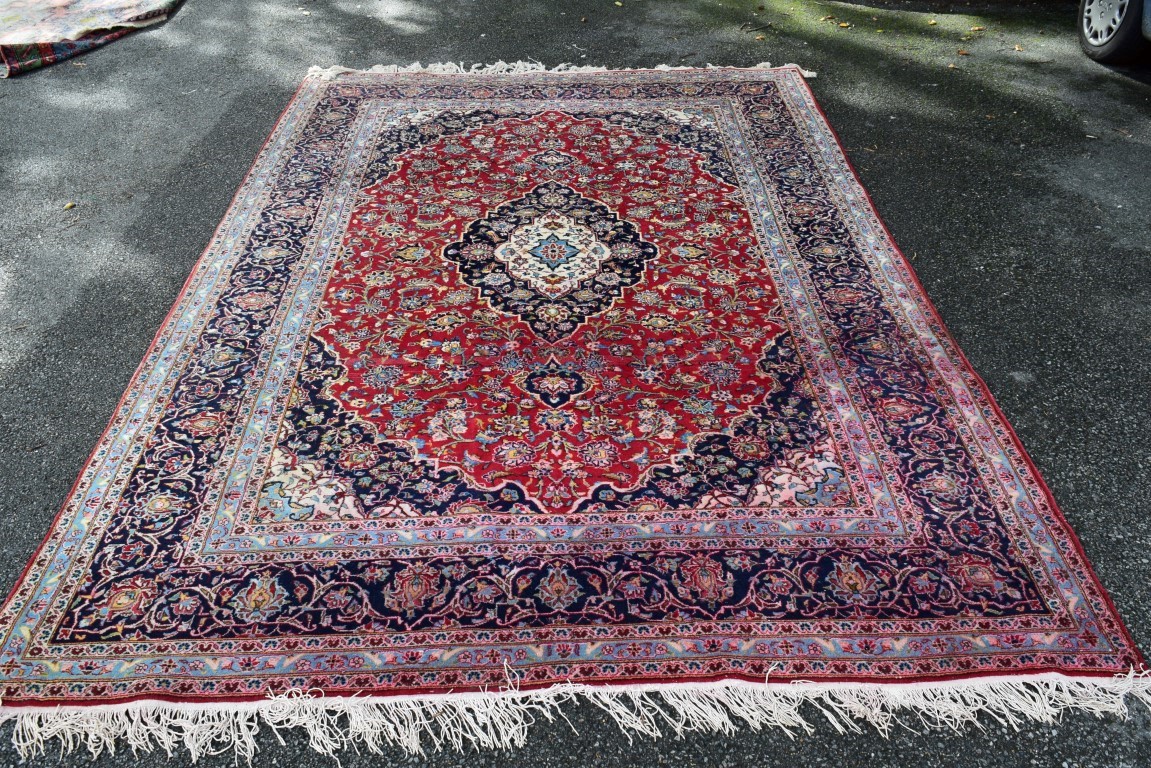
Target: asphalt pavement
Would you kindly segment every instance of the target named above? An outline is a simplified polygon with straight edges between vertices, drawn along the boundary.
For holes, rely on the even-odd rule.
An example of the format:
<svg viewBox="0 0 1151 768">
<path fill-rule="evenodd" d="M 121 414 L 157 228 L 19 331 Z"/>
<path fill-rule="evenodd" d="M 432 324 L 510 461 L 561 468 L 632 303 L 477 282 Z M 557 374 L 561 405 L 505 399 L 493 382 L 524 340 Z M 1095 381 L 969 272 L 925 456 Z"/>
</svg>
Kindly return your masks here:
<svg viewBox="0 0 1151 768">
<path fill-rule="evenodd" d="M 1074 3 L 881 1 L 859 4 L 745 0 L 480 0 L 191 0 L 169 21 L 71 61 L 0 83 L 0 587 L 7 591 L 46 531 L 139 361 L 267 134 L 309 66 L 530 60 L 610 66 L 798 64 L 819 74 L 811 83 L 884 218 L 948 325 L 1015 425 L 1142 649 L 1151 653 L 1151 92 L 1151 70 L 1109 70 L 1082 57 L 1074 39 Z M 1106 766 L 1151 765 L 1151 717 L 1139 707 L 1126 722 L 1074 714 L 1055 727 L 1031 725 L 1016 733 L 988 721 L 982 731 L 838 735 L 830 726 L 793 739 L 778 731 L 630 740 L 593 707 L 571 711 L 571 724 L 536 725 L 527 748 L 509 753 L 344 755 L 341 765 L 515 766 Z M 252 765 L 309 767 L 336 764 L 310 751 L 298 734 L 285 733 L 282 745 L 269 733 Z M 184 756 L 62 757 L 54 751 L 32 765 L 161 766 L 186 764 Z M 21 763 L 0 732 L 0 766 Z M 232 766 L 232 756 L 219 756 L 202 764 Z"/>
</svg>

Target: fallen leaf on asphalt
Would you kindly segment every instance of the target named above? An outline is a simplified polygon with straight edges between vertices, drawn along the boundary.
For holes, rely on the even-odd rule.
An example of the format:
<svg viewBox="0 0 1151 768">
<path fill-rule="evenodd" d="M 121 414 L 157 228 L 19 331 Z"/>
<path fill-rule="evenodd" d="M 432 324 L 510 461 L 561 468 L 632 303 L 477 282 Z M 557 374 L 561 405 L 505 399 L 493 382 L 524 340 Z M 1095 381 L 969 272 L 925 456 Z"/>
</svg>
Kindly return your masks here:
<svg viewBox="0 0 1151 768">
<path fill-rule="evenodd" d="M 833 20 L 836 18 L 832 15 L 828 15 L 823 17 L 819 20 L 824 21 Z"/>
<path fill-rule="evenodd" d="M 587 21 L 587 17 L 585 16 L 580 18 L 580 22 L 582 23 L 586 23 Z"/>
<path fill-rule="evenodd" d="M 63 206 L 63 210 L 67 211 L 72 209 L 76 207 L 76 203 L 74 202 L 68 202 Z"/>
<path fill-rule="evenodd" d="M 949 69 L 957 69 L 957 65 L 953 63 L 949 63 L 948 66 Z"/>
<path fill-rule="evenodd" d="M 616 0 L 616 2 L 614 4 L 619 7 L 623 7 L 623 3 L 618 0 Z"/>
<path fill-rule="evenodd" d="M 755 36 L 755 41 L 764 41 L 766 38 L 766 36 L 762 34 Z"/>
<path fill-rule="evenodd" d="M 851 24 L 844 22 L 842 22 L 837 25 L 841 28 L 850 28 Z"/>
<path fill-rule="evenodd" d="M 1020 52 L 1024 51 L 1024 49 L 1022 45 L 1017 44 L 1013 47 L 1016 52 Z"/>
<path fill-rule="evenodd" d="M 929 26 L 934 26 L 938 24 L 938 23 L 935 19 L 927 21 Z"/>
<path fill-rule="evenodd" d="M 974 32 L 978 32 L 983 31 L 986 29 L 984 26 L 974 26 L 970 28 L 970 31 Z"/>
<path fill-rule="evenodd" d="M 1085 137 L 1089 139 L 1096 139 L 1099 137 L 1091 134 L 1085 134 Z"/>
<path fill-rule="evenodd" d="M 961 56 L 966 56 L 970 55 L 968 51 L 964 49 L 960 49 L 956 52 Z"/>
</svg>

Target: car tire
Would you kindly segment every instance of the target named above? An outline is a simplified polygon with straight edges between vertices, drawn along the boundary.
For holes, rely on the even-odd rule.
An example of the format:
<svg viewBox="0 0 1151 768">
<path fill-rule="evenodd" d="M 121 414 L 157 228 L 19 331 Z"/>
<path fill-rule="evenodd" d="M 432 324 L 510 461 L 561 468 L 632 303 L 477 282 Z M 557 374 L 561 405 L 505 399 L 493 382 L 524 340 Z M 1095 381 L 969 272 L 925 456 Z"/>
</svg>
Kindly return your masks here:
<svg viewBox="0 0 1151 768">
<path fill-rule="evenodd" d="M 1123 0 L 1080 0 L 1078 20 L 1078 35 L 1081 46 L 1087 56 L 1102 63 L 1113 64 L 1128 63 L 1141 58 L 1147 53 L 1150 46 L 1142 33 L 1143 0 L 1127 0 L 1124 7 Z M 1117 25 L 1112 24 L 1116 16 L 1115 8 L 1119 10 L 1120 19 Z"/>
</svg>

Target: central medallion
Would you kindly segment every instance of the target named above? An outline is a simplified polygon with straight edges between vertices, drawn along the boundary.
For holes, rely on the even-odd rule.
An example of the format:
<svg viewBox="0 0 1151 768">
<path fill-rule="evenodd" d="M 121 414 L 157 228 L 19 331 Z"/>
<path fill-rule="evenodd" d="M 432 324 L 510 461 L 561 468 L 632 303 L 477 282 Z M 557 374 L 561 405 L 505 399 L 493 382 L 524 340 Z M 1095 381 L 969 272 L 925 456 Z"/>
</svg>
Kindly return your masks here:
<svg viewBox="0 0 1151 768">
<path fill-rule="evenodd" d="M 444 256 L 458 265 L 463 280 L 480 291 L 494 309 L 520 317 L 542 338 L 553 343 L 571 335 L 584 320 L 608 309 L 624 289 L 641 281 L 646 263 L 656 255 L 657 247 L 641 239 L 637 228 L 598 202 L 585 197 L 561 183 L 543 183 L 523 197 L 505 203 L 467 228 L 461 241 L 446 246 Z"/>
<path fill-rule="evenodd" d="M 495 248 L 494 257 L 505 265 L 508 274 L 515 279 L 525 281 L 536 291 L 552 299 L 557 299 L 571 293 L 583 282 L 595 277 L 600 273 L 601 264 L 611 258 L 611 250 L 595 236 L 593 232 L 562 213 L 549 211 L 510 232 L 507 241 Z"/>
</svg>

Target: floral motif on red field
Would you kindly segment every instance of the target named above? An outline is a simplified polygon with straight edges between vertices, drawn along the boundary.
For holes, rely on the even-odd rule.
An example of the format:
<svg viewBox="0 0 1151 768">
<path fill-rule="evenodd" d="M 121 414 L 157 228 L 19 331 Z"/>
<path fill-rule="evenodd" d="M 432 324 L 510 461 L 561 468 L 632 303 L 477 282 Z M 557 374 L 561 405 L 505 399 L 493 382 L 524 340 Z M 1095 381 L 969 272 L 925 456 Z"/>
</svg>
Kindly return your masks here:
<svg viewBox="0 0 1151 768">
<path fill-rule="evenodd" d="M 394 171 L 365 191 L 349 225 L 347 246 L 324 295 L 328 320 L 316 330 L 347 372 L 328 387 L 332 396 L 379 431 L 490 489 L 514 481 L 545 509 L 561 512 L 602 483 L 633 489 L 649 467 L 671 462 L 703 434 L 723 432 L 779 385 L 759 363 L 780 332 L 776 293 L 760 261 L 745 205 L 737 189 L 708 172 L 703 154 L 599 120 L 574 118 L 549 110 L 530 119 L 505 121 L 432 142 L 397 159 Z"/>
</svg>

